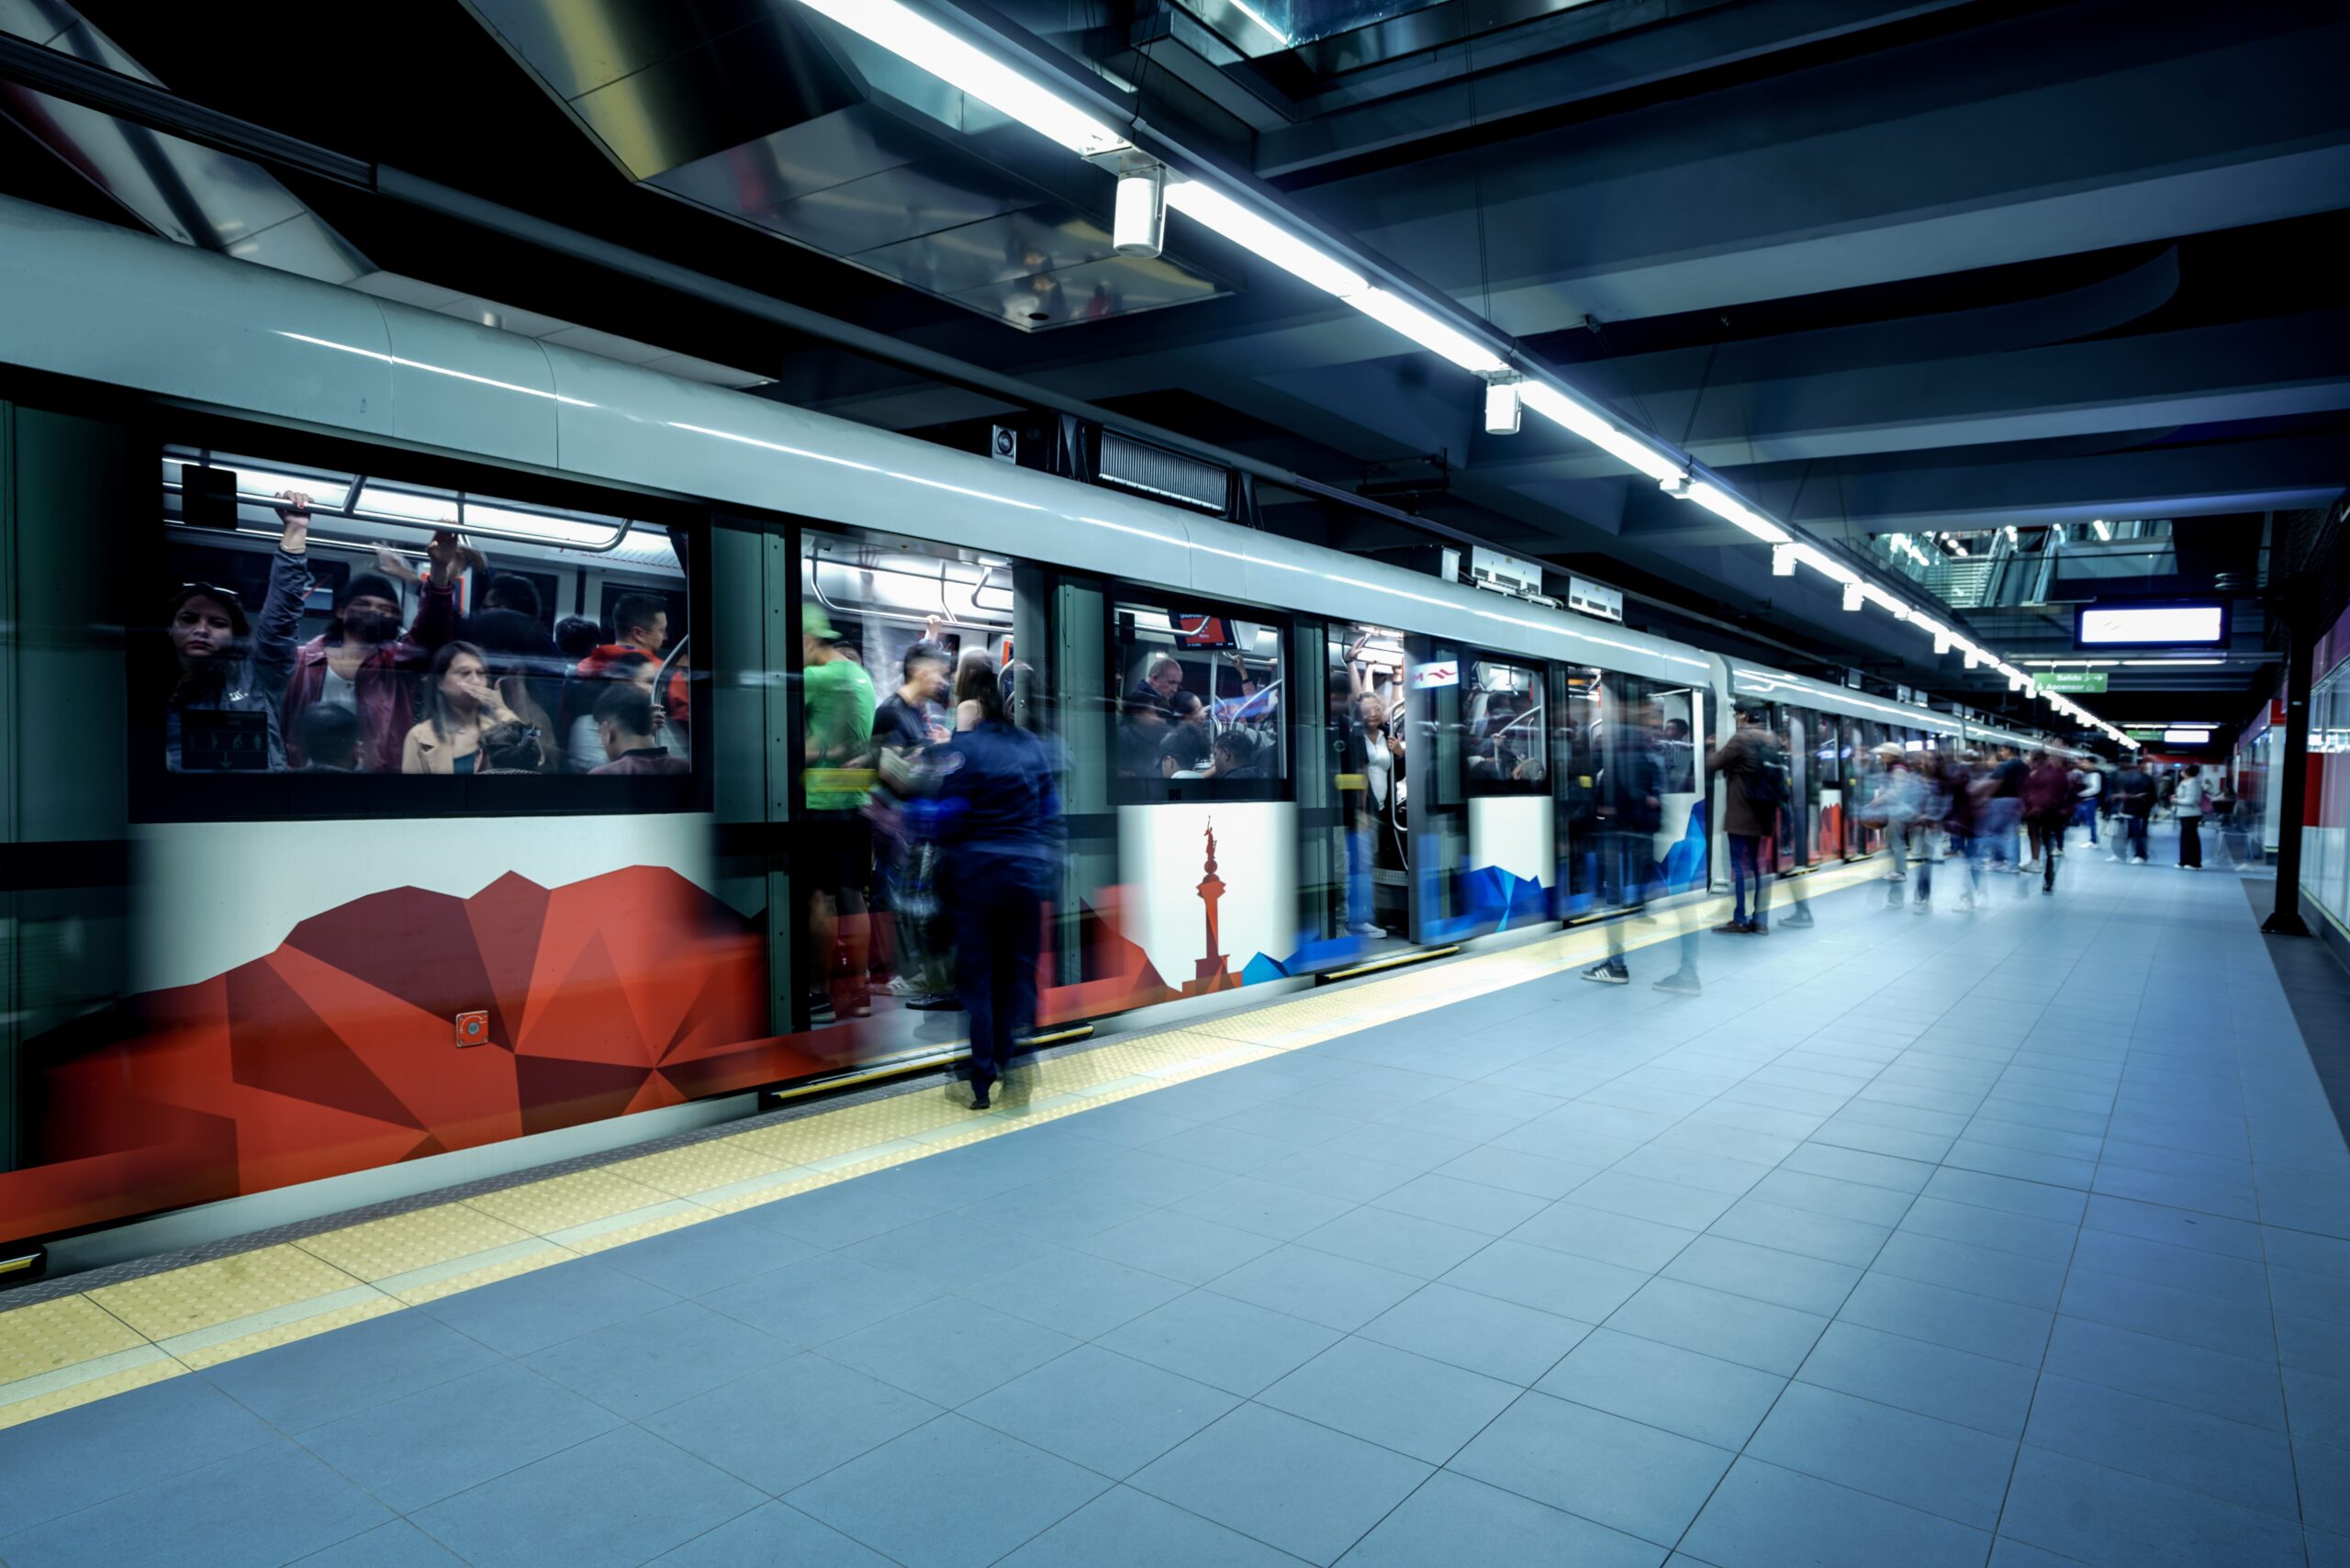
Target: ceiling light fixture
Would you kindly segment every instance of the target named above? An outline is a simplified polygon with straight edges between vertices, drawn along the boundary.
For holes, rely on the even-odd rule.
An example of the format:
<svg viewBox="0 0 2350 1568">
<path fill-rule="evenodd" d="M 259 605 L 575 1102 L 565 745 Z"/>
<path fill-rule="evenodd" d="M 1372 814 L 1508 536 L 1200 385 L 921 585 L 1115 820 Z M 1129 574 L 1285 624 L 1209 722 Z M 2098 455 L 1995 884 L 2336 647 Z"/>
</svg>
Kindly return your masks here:
<svg viewBox="0 0 2350 1568">
<path fill-rule="evenodd" d="M 1727 520 L 1751 535 L 1777 546 L 1789 543 L 1790 535 L 1782 526 L 1751 509 L 1734 496 L 1707 481 L 1695 480 L 1689 484 L 1684 498 Z M 1791 575 L 1777 572 L 1776 557 L 1774 553 L 1774 575 Z"/>
<path fill-rule="evenodd" d="M 899 0 L 800 0 L 810 9 L 903 59 L 1015 121 L 1024 124 L 1080 156 L 1092 157 L 1125 150 L 1132 144 L 1117 131 Z"/>
<path fill-rule="evenodd" d="M 1545 382 L 1528 381 L 1520 387 L 1523 403 L 1637 471 L 1658 482 L 1684 472 L 1684 465 L 1629 432 L 1622 430 L 1567 393 Z"/>
<path fill-rule="evenodd" d="M 1160 255 L 1165 237 L 1165 165 L 1153 162 L 1146 167 L 1122 172 L 1117 180 L 1114 195 L 1113 238 L 1114 249 L 1120 255 L 1153 259 Z"/>
<path fill-rule="evenodd" d="M 1519 433 L 1523 420 L 1523 407 L 1520 393 L 1520 377 L 1514 373 L 1490 378 L 1485 388 L 1483 427 L 1486 433 L 1494 435 L 1514 435 Z"/>
<path fill-rule="evenodd" d="M 1863 588 L 1858 579 L 1844 581 L 1841 605 L 1846 612 L 1858 612 L 1863 606 Z"/>
<path fill-rule="evenodd" d="M 1775 543 L 1772 551 L 1772 576 L 1778 577 L 1792 577 L 1795 574 L 1796 566 L 1792 545 L 1788 543 Z"/>
</svg>

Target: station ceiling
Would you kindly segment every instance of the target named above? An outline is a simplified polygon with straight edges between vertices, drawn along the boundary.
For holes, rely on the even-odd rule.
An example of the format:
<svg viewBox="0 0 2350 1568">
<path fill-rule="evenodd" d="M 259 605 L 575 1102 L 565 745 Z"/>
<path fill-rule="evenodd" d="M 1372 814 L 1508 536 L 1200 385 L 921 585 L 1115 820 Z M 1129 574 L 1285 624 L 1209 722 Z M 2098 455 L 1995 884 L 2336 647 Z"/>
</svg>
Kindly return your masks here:
<svg viewBox="0 0 2350 1568">
<path fill-rule="evenodd" d="M 1771 512 L 1852 543 L 2144 519 L 2172 524 L 2130 591 L 2187 593 L 2259 585 L 2277 518 L 2338 504 L 2350 476 L 2350 13 L 2318 0 L 934 0 L 1027 69 L 1109 84 L 1161 131 L 1492 323 L 1580 391 L 1702 459 Z M 1173 224 L 1164 257 L 1142 263 L 1108 253 L 1108 175 L 1034 156 L 1024 129 L 937 102 L 792 0 L 428 0 L 363 18 L 286 0 L 243 6 L 233 29 L 198 8 L 87 0 L 80 13 L 175 92 L 251 121 L 430 178 L 1349 490 L 1633 594 L 1630 617 L 1790 666 L 1842 664 L 1998 711 L 2007 697 L 1880 616 L 1845 614 L 1814 577 L 1774 578 L 1766 548 L 1554 429 L 1484 434 L 1475 380 L 1211 233 Z M 297 174 L 285 184 L 376 269 L 768 378 L 762 394 L 941 441 L 977 445 L 1005 402 Z M 2278 672 L 2257 596 L 2239 599 L 2229 664 L 2110 669 L 2111 691 L 2082 703 L 2112 722 L 2244 716 Z M 1967 613 L 1979 641 L 2017 660 L 2074 654 L 2062 588 L 2048 599 Z M 119 209 L 9 128 L 0 189 L 121 218 Z M 1409 524 L 1275 506 L 1266 524 L 1366 552 L 1416 543 Z"/>
</svg>

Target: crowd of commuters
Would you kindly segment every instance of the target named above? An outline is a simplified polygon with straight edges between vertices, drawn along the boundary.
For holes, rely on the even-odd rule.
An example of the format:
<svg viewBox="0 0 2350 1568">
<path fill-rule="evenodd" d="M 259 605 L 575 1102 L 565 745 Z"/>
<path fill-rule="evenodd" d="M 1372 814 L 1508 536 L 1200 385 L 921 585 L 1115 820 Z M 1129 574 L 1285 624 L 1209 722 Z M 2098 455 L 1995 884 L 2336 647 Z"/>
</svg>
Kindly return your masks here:
<svg viewBox="0 0 2350 1568">
<path fill-rule="evenodd" d="M 352 572 L 336 590 L 328 627 L 307 641 L 297 641 L 299 623 L 315 579 L 308 547 L 309 498 L 289 491 L 280 497 L 281 532 L 260 614 L 250 618 L 236 589 L 206 582 L 185 584 L 167 600 L 165 623 L 174 670 L 163 701 L 166 767 L 173 771 L 291 771 L 314 773 L 671 775 L 688 772 L 687 674 L 682 657 L 669 658 L 666 689 L 654 692 L 669 641 L 666 603 L 653 594 L 624 594 L 615 607 L 612 633 L 577 616 L 545 630 L 535 588 L 520 575 L 491 573 L 486 557 L 446 530 L 431 535 L 421 575 L 386 550 L 375 569 Z M 464 618 L 456 612 L 460 574 L 481 585 L 480 610 Z M 416 610 L 408 614 L 403 588 L 414 591 Z"/>
</svg>

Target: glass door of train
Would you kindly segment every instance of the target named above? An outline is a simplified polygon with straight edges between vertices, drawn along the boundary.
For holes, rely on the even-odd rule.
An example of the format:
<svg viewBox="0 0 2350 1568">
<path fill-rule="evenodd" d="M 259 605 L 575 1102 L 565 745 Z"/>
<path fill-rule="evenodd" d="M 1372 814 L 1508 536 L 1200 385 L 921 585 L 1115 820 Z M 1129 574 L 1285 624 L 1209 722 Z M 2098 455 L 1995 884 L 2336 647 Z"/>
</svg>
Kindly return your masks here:
<svg viewBox="0 0 2350 1568">
<path fill-rule="evenodd" d="M 1705 802 L 1702 742 L 1707 722 L 1705 689 L 1649 680 L 1588 666 L 1552 666 L 1551 727 L 1559 871 L 1557 910 L 1568 921 L 1595 917 L 1661 896 L 1703 889 L 1707 876 L 1709 817 Z"/>
</svg>

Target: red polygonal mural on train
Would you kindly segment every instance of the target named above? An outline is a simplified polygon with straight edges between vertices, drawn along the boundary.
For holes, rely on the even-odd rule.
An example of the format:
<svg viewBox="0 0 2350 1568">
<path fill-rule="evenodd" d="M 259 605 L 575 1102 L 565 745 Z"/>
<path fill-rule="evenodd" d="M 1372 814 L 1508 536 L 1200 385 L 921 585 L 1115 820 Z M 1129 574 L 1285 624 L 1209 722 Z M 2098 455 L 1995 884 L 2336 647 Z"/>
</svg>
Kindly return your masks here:
<svg viewBox="0 0 2350 1568">
<path fill-rule="evenodd" d="M 0 1178 L 0 1238 L 47 1235 L 151 1211 L 248 1193 L 778 1081 L 820 1069 L 805 1037 L 767 1036 L 764 945 L 756 926 L 673 870 L 635 866 L 549 890 L 510 872 L 467 899 L 406 887 L 366 895 L 298 924 L 276 949 L 206 980 L 129 999 L 27 1044 L 28 1159 Z M 455 1019 L 472 1010 L 487 1014 L 483 1045 L 461 1048 Z"/>
</svg>

